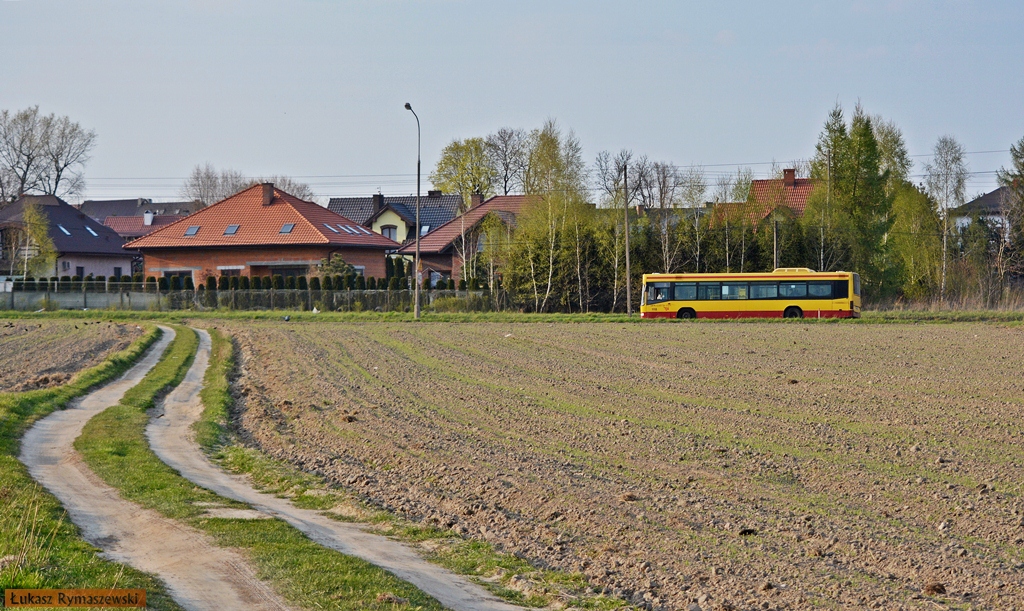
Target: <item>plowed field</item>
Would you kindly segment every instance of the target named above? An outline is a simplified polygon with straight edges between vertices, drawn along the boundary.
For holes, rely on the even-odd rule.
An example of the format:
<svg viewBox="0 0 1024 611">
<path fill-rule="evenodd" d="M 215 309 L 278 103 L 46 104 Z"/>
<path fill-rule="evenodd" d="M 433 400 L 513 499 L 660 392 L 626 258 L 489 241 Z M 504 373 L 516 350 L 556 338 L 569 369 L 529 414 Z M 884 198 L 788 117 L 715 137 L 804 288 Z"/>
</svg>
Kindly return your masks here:
<svg viewBox="0 0 1024 611">
<path fill-rule="evenodd" d="M 75 320 L 20 320 L 0 321 L 0 391 L 21 391 L 48 387 L 66 382 L 78 371 L 100 363 L 110 354 L 123 349 L 143 333 L 134 323 L 128 324 Z"/>
<path fill-rule="evenodd" d="M 1024 327 L 990 324 L 908 325 L 822 324 L 322 324 L 225 322 L 240 343 L 239 427 L 246 442 L 351 489 L 383 507 L 482 539 L 550 566 L 586 573 L 593 584 L 653 609 L 724 609 L 883 608 L 1024 608 L 1024 376 Z"/>
</svg>

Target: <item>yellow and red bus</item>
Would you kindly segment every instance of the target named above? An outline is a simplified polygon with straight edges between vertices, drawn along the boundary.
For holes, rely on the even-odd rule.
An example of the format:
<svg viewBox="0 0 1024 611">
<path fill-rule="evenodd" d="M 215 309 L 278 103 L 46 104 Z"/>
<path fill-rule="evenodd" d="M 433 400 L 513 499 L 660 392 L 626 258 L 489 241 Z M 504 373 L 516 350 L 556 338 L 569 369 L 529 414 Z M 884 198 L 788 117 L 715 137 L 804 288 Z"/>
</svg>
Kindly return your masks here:
<svg viewBox="0 0 1024 611">
<path fill-rule="evenodd" d="M 733 318 L 756 317 L 811 318 L 859 318 L 861 310 L 861 290 L 859 274 L 851 272 L 816 272 L 806 268 L 780 268 L 768 273 L 649 274 L 643 275 L 643 290 L 640 310 L 642 318 Z"/>
</svg>

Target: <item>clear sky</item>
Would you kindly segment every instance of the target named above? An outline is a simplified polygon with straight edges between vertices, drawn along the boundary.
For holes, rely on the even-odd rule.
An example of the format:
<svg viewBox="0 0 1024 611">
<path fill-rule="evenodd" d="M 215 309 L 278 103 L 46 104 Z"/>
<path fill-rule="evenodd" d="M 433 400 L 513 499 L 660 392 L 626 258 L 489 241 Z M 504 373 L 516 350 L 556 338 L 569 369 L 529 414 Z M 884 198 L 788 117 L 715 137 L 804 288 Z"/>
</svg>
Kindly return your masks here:
<svg viewBox="0 0 1024 611">
<path fill-rule="evenodd" d="M 902 128 L 912 155 L 928 155 L 939 135 L 952 134 L 970 151 L 971 195 L 994 187 L 993 171 L 1008 161 L 1007 149 L 1024 135 L 1024 5 L 1021 1 L 923 0 L 867 0 L 843 2 L 735 2 L 391 1 L 91 1 L 0 0 L 0 108 L 14 110 L 37 104 L 44 113 L 66 114 L 98 133 L 98 143 L 87 169 L 88 197 L 170 197 L 197 162 L 251 174 L 289 174 L 309 183 L 319 195 L 406 194 L 415 191 L 415 120 L 402 106 L 410 101 L 422 119 L 424 178 L 450 139 L 484 135 L 503 126 L 534 128 L 550 117 L 578 134 L 590 162 L 599 151 L 627 148 L 656 160 L 703 164 L 711 175 L 745 164 L 808 158 L 829 110 L 837 101 L 849 110 L 860 100 L 867 111 L 893 120 Z M 928 157 L 915 157 L 917 174 Z"/>
</svg>

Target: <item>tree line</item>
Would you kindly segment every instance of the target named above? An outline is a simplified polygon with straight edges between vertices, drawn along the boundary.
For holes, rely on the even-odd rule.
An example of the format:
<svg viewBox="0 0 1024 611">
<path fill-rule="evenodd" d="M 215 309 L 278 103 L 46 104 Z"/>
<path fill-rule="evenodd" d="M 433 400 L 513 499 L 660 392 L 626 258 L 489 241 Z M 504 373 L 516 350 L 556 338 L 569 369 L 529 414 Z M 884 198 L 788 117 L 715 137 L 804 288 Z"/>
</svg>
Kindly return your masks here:
<svg viewBox="0 0 1024 611">
<path fill-rule="evenodd" d="M 462 194 L 468 209 L 471 195 L 524 194 L 530 202 L 514 223 L 492 214 L 477 228 L 464 229 L 455 246 L 465 262 L 462 281 L 477 277 L 481 284 L 503 288 L 521 308 L 532 311 L 624 310 L 627 291 L 638 305 L 640 274 L 658 272 L 768 272 L 776 266 L 853 271 L 861 275 L 866 297 L 873 302 L 938 302 L 990 307 L 1020 302 L 1020 282 L 1024 269 L 1024 138 L 1011 147 L 1011 166 L 998 171 L 998 181 L 1005 189 L 998 218 L 979 217 L 957 224 L 948 212 L 966 202 L 969 171 L 963 146 L 952 136 L 943 136 L 914 182 L 913 164 L 900 129 L 894 122 L 870 115 L 858 104 L 850 115 L 838 104 L 826 118 L 810 161 L 794 164 L 798 177 L 811 179 L 812 188 L 801 216 L 784 206 L 781 179 L 755 198 L 751 191 L 753 172 L 745 167 L 712 180 L 700 165 L 685 167 L 626 151 L 599 153 L 592 164 L 585 163 L 578 138 L 552 120 L 535 130 L 504 128 L 489 136 L 454 140 L 443 151 L 430 179 L 437 188 Z M 782 179 L 783 169 L 774 166 L 770 176 Z"/>
</svg>

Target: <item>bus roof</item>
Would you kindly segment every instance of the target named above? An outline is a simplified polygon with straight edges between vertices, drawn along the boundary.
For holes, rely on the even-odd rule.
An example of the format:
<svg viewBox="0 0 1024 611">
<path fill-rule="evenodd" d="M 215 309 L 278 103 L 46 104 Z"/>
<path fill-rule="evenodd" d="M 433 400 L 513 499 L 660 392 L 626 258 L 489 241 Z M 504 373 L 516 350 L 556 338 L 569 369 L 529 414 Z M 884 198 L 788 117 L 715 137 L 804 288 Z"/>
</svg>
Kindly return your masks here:
<svg viewBox="0 0 1024 611">
<path fill-rule="evenodd" d="M 818 272 L 805 268 L 779 268 L 771 272 L 745 273 L 685 273 L 667 274 L 659 273 L 643 275 L 643 281 L 679 281 L 683 280 L 700 281 L 754 280 L 801 279 L 845 279 L 850 277 L 853 273 L 844 271 Z"/>
</svg>

